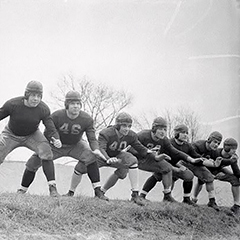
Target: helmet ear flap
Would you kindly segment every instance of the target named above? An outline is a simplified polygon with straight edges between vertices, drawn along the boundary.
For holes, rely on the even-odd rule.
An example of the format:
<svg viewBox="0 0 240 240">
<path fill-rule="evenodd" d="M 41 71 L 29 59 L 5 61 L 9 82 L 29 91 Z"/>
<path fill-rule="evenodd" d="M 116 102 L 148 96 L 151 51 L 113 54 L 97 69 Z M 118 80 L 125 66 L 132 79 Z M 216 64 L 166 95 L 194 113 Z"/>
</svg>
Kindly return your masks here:
<svg viewBox="0 0 240 240">
<path fill-rule="evenodd" d="M 155 134 L 157 129 L 154 125 L 152 128 L 152 132 Z"/>
<path fill-rule="evenodd" d="M 27 99 L 28 99 L 31 93 L 37 93 L 41 95 L 41 99 L 42 97 L 43 91 L 43 87 L 41 83 L 37 81 L 30 81 L 27 85 L 24 93 L 24 97 Z"/>
<path fill-rule="evenodd" d="M 208 138 L 207 141 L 207 143 L 211 143 L 212 139 L 210 138 Z"/>
<path fill-rule="evenodd" d="M 228 153 L 229 151 L 230 153 L 231 148 L 230 147 L 226 147 L 225 146 L 224 151 Z"/>
<path fill-rule="evenodd" d="M 176 133 L 175 136 L 176 139 L 178 139 L 180 134 L 178 133 Z"/>
</svg>

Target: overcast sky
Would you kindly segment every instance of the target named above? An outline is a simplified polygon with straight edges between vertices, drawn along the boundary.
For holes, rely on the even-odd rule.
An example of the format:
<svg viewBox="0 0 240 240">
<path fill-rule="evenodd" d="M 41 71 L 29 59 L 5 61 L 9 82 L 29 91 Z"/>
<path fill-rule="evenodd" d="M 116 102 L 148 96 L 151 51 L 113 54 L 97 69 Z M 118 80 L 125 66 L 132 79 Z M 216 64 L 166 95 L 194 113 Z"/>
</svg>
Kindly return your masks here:
<svg viewBox="0 0 240 240">
<path fill-rule="evenodd" d="M 101 0 L 0 0 L 0 105 L 12 97 L 23 94 L 27 82 L 34 79 L 42 82 L 45 90 L 44 99 L 48 98 L 49 94 L 63 74 L 71 73 L 78 77 L 85 75 L 97 82 L 102 82 L 119 90 L 123 89 L 133 95 L 134 101 L 128 111 L 135 114 L 142 112 L 155 111 L 159 112 L 165 108 L 175 109 L 179 106 L 190 107 L 201 116 L 202 121 L 213 121 L 235 115 L 239 109 L 239 66 L 240 58 L 239 19 L 240 11 L 235 0 L 188 0 L 184 1 L 176 0 L 117 0 L 113 1 Z"/>
</svg>

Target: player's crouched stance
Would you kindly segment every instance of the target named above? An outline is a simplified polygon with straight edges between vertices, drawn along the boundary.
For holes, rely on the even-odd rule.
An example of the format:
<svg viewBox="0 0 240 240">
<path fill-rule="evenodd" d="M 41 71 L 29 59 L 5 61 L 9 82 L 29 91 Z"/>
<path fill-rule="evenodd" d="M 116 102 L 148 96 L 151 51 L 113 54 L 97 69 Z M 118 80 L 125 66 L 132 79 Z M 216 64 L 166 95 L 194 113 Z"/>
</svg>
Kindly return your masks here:
<svg viewBox="0 0 240 240">
<path fill-rule="evenodd" d="M 52 152 L 49 143 L 45 137 L 38 128 L 41 121 L 45 126 L 48 133 L 50 137 L 54 137 L 56 147 L 61 147 L 61 142 L 58 134 L 50 116 L 50 109 L 42 100 L 43 91 L 43 87 L 41 83 L 37 81 L 30 81 L 27 85 L 25 91 L 24 96 L 17 97 L 9 100 L 0 108 L 0 120 L 1 120 L 9 116 L 9 120 L 8 124 L 4 129 L 0 136 L 0 163 L 2 163 L 6 156 L 13 150 L 18 147 L 26 147 L 34 152 L 40 156 L 43 161 L 48 162 L 52 162 Z"/>
<path fill-rule="evenodd" d="M 99 168 L 104 167 L 110 167 L 117 168 L 115 172 L 109 177 L 107 181 L 104 185 L 102 189 L 105 192 L 110 188 L 115 185 L 118 179 L 124 179 L 129 172 L 129 179 L 130 181 L 132 194 L 131 195 L 131 201 L 139 205 L 145 205 L 145 201 L 138 196 L 139 188 L 138 184 L 139 178 L 138 162 L 137 158 L 130 153 L 126 151 L 126 150 L 129 145 L 133 147 L 136 151 L 145 156 L 149 154 L 147 149 L 138 141 L 136 133 L 130 130 L 133 121 L 130 115 L 126 113 L 119 113 L 115 120 L 115 125 L 104 129 L 99 133 L 98 139 L 100 150 L 104 156 L 104 158 L 98 158 L 98 162 Z M 76 165 L 74 173 L 72 177 L 72 181 L 70 191 L 74 192 L 78 184 L 77 175 L 80 179 L 82 174 L 86 172 L 86 167 L 80 162 Z"/>
<path fill-rule="evenodd" d="M 60 138 L 62 145 L 59 149 L 56 146 L 56 140 L 53 138 L 49 138 L 48 134 L 45 130 L 44 134 L 53 144 L 51 148 L 53 155 L 52 159 L 54 160 L 64 156 L 71 157 L 83 163 L 86 167 L 86 171 L 91 181 L 96 197 L 103 200 L 108 200 L 108 199 L 101 190 L 99 170 L 96 159 L 96 155 L 103 156 L 99 150 L 98 142 L 95 135 L 95 131 L 92 117 L 81 109 L 81 95 L 76 91 L 69 91 L 65 97 L 65 108 L 55 111 L 51 116 L 52 119 Z M 45 169 L 44 173 L 47 179 L 49 185 L 53 183 L 55 184 L 55 179 L 54 166 L 52 161 L 42 161 L 39 155 L 35 154 L 27 161 L 25 171 L 23 175 L 21 186 L 20 190 L 26 192 L 28 188 L 33 181 L 37 170 L 42 165 Z M 50 187 L 50 196 L 58 196 L 56 188 Z M 82 140 L 83 133 L 86 133 L 89 144 Z"/>
</svg>

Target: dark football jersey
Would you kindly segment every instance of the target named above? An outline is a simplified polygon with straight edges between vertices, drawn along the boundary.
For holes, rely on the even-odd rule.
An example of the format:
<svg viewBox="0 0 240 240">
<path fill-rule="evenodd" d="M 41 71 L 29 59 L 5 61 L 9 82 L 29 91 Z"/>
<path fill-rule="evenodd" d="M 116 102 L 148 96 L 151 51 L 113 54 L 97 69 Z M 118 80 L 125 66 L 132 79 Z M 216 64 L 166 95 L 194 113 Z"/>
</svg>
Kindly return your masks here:
<svg viewBox="0 0 240 240">
<path fill-rule="evenodd" d="M 195 142 L 194 141 L 192 145 L 196 152 L 201 155 L 201 156 L 209 159 L 210 158 L 214 160 L 220 155 L 218 154 L 217 150 L 208 150 L 206 147 L 206 142 L 208 141 L 204 140 L 199 140 Z"/>
<path fill-rule="evenodd" d="M 138 141 L 137 134 L 131 130 L 129 132 L 127 136 L 120 136 L 117 130 L 114 126 L 110 126 L 110 127 L 103 129 L 99 134 L 98 140 L 100 149 L 104 150 L 110 158 L 111 157 L 115 157 L 125 148 L 130 145 L 137 151 L 140 155 L 145 156 L 147 155 L 147 148 L 146 148 Z"/>
<path fill-rule="evenodd" d="M 183 142 L 183 144 L 179 145 L 175 140 L 174 138 L 171 138 L 170 141 L 173 146 L 180 151 L 181 151 L 189 155 L 190 157 L 195 158 L 199 158 L 202 156 L 196 152 L 193 147 L 191 143 L 187 142 Z"/>
<path fill-rule="evenodd" d="M 231 165 L 231 167 L 235 176 L 240 177 L 240 170 L 238 165 L 238 161 L 236 161 L 232 163 L 231 160 L 231 156 L 230 156 L 227 158 L 222 155 L 223 149 L 224 148 L 218 148 L 216 151 L 218 156 L 221 157 L 222 157 L 222 161 L 220 167 L 221 170 L 221 167 L 227 166 Z M 234 154 L 236 158 L 237 160 L 238 158 L 237 154 Z"/>
<path fill-rule="evenodd" d="M 77 143 L 82 137 L 85 131 L 90 146 L 92 150 L 94 150 L 98 148 L 98 143 L 96 138 L 94 125 L 92 117 L 84 111 L 80 111 L 80 112 L 77 118 L 73 119 L 71 119 L 67 116 L 66 109 L 62 109 L 56 111 L 52 113 L 52 118 L 56 128 L 60 136 L 60 141 L 61 139 L 62 144 L 71 145 L 73 145 Z"/>
<path fill-rule="evenodd" d="M 149 149 L 155 148 L 160 149 L 157 151 L 161 154 L 164 153 L 168 155 L 177 162 L 177 161 L 182 160 L 187 160 L 188 155 L 178 150 L 171 145 L 170 140 L 166 137 L 163 138 L 156 141 L 152 139 L 151 132 L 150 128 L 149 130 L 144 130 L 140 131 L 137 135 L 139 140 L 143 145 Z M 175 164 L 175 162 L 172 162 L 172 164 Z"/>
<path fill-rule="evenodd" d="M 38 128 L 41 120 L 45 126 L 47 130 L 49 135 L 59 139 L 59 136 L 53 123 L 52 119 L 50 115 L 50 110 L 48 106 L 44 102 L 40 102 L 37 107 L 29 107 L 24 104 L 24 97 L 17 97 L 7 101 L 0 109 L 0 120 L 1 120 L 9 116 L 9 120 L 8 125 L 10 129 L 15 135 L 20 136 L 26 136 L 34 133 Z"/>
</svg>

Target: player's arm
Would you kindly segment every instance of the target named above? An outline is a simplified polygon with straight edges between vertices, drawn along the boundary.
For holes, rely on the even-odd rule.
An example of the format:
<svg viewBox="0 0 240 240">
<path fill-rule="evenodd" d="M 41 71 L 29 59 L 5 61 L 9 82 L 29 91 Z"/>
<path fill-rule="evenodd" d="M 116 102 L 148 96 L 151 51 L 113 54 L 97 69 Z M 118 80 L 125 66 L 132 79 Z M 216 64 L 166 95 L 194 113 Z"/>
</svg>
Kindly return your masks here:
<svg viewBox="0 0 240 240">
<path fill-rule="evenodd" d="M 232 162 L 231 167 L 235 176 L 238 176 L 236 177 L 240 178 L 240 171 L 238 163 L 238 157 L 236 154 L 232 156 L 231 159 L 233 160 L 233 164 Z"/>
<path fill-rule="evenodd" d="M 149 149 L 144 146 L 138 139 L 137 135 L 134 135 L 133 137 L 133 141 L 131 142 L 131 146 L 134 148 L 135 152 L 134 152 L 135 154 L 134 155 L 142 157 L 146 157 L 149 154 L 153 154 L 153 153 L 149 151 Z"/>
<path fill-rule="evenodd" d="M 190 162 L 194 161 L 190 156 L 183 152 L 177 149 L 173 146 L 169 140 L 170 139 L 165 138 L 164 141 L 164 146 L 165 150 L 169 153 L 172 158 L 176 160 L 176 162 L 180 161 L 181 160 L 185 161 Z"/>
<path fill-rule="evenodd" d="M 10 100 L 6 102 L 0 109 L 0 120 L 1 120 L 9 116 L 11 111 L 11 104 Z"/>
<path fill-rule="evenodd" d="M 90 147 L 92 151 L 96 151 L 94 150 L 99 149 L 99 144 L 96 137 L 96 132 L 92 118 L 90 121 L 89 119 L 90 123 L 85 131 Z"/>
<path fill-rule="evenodd" d="M 45 137 L 46 135 L 50 142 L 51 143 L 57 148 L 61 148 L 62 146 L 62 145 L 59 134 L 57 130 L 53 121 L 53 119 L 51 115 L 50 116 L 50 111 L 48 107 L 46 107 L 43 114 L 43 118 L 42 121 L 45 127 Z"/>
<path fill-rule="evenodd" d="M 176 167 L 172 166 L 174 170 L 178 172 L 182 172 L 186 170 L 187 169 L 183 164 L 182 166 L 181 161 L 180 161 L 176 163 Z"/>
<path fill-rule="evenodd" d="M 107 147 L 109 139 L 109 137 L 105 134 L 101 132 L 100 131 L 98 138 L 99 149 L 107 161 L 110 157 L 107 153 Z"/>
<path fill-rule="evenodd" d="M 115 157 L 110 157 L 107 153 L 107 147 L 109 139 L 109 138 L 105 132 L 105 134 L 101 132 L 100 132 L 98 137 L 99 149 L 103 157 L 100 157 L 105 161 L 106 161 L 107 164 L 119 163 L 122 160 Z"/>
</svg>

